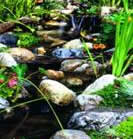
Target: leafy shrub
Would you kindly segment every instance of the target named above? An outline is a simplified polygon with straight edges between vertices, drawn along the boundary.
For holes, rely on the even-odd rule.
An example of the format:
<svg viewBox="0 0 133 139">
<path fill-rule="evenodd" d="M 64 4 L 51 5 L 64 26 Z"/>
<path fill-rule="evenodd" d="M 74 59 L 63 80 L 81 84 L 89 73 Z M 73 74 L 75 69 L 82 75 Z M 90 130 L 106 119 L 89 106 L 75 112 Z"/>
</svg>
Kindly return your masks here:
<svg viewBox="0 0 133 139">
<path fill-rule="evenodd" d="M 30 47 L 34 45 L 37 45 L 38 44 L 40 39 L 35 36 L 31 33 L 21 33 L 23 34 L 18 34 L 19 39 L 17 43 L 18 46 L 23 47 Z"/>
</svg>

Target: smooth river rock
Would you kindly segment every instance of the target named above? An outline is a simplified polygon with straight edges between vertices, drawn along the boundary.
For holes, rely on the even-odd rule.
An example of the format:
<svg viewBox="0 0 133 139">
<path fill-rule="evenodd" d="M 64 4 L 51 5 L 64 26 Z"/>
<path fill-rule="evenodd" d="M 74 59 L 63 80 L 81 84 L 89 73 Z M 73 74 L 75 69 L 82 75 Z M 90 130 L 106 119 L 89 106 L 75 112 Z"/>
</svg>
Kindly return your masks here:
<svg viewBox="0 0 133 139">
<path fill-rule="evenodd" d="M 86 110 L 94 108 L 98 107 L 96 106 L 100 104 L 100 102 L 104 101 L 103 100 L 103 98 L 101 96 L 95 95 L 94 95 L 81 94 L 77 96 L 75 102 L 75 106 L 79 106 L 81 110 Z"/>
<path fill-rule="evenodd" d="M 10 47 L 9 52 L 17 61 L 24 62 L 26 62 L 31 61 L 35 59 L 35 55 L 29 50 L 25 48 L 11 48 Z"/>
<path fill-rule="evenodd" d="M 68 129 L 64 129 L 66 130 L 57 131 L 54 136 L 49 139 L 90 139 L 90 138 L 85 132 L 78 130 Z"/>
<path fill-rule="evenodd" d="M 15 35 L 7 33 L 0 35 L 0 43 L 7 45 L 16 45 L 18 39 Z"/>
<path fill-rule="evenodd" d="M 104 109 L 100 108 L 95 109 L 86 111 L 77 112 L 73 114 L 73 115 L 68 123 L 68 128 L 80 129 L 88 131 L 93 130 L 100 130 L 104 128 L 108 128 L 115 125 L 119 124 L 120 122 L 124 120 L 128 117 L 133 116 L 133 111 L 131 108 L 130 110 L 126 109 L 125 110 L 123 109 L 116 109 L 102 108 Z"/>
<path fill-rule="evenodd" d="M 0 52 L 0 66 L 5 67 L 10 67 L 18 65 L 17 64 L 17 62 L 15 60 L 10 54 L 2 52 L 1 54 Z"/>
<path fill-rule="evenodd" d="M 80 39 L 76 39 L 72 40 L 63 45 L 64 48 L 71 49 L 83 49 L 83 44 Z M 91 43 L 85 43 L 87 47 L 87 48 L 92 49 L 93 48 L 93 44 Z"/>
<path fill-rule="evenodd" d="M 83 92 L 85 94 L 90 94 L 100 90 L 109 85 L 110 85 L 114 84 L 114 80 L 117 78 L 113 75 L 109 74 L 105 75 L 104 75 L 96 80 L 96 81 L 88 86 Z"/>
<path fill-rule="evenodd" d="M 68 49 L 62 48 L 58 48 L 56 49 L 52 52 L 52 56 L 62 59 L 69 58 L 83 58 L 84 57 L 84 53 L 82 49 Z"/>
<path fill-rule="evenodd" d="M 54 80 L 47 79 L 42 81 L 41 81 L 40 85 L 40 89 L 45 96 L 54 103 L 61 106 L 66 105 L 67 105 L 72 102 L 75 98 L 75 93 L 71 90 L 62 84 Z"/>
</svg>

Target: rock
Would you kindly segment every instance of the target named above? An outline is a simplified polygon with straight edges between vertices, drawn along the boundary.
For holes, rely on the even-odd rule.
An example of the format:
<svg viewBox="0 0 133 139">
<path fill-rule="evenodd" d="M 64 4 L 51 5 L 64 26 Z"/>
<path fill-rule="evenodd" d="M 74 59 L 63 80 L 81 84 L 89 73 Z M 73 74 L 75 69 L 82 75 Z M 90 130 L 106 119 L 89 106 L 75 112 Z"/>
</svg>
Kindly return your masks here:
<svg viewBox="0 0 133 139">
<path fill-rule="evenodd" d="M 4 109 L 8 107 L 9 106 L 9 102 L 7 100 L 0 97 L 0 109 Z"/>
<path fill-rule="evenodd" d="M 64 31 L 57 29 L 59 30 L 46 30 L 38 31 L 36 32 L 39 37 L 48 36 L 55 38 L 58 38 L 62 36 L 63 32 Z"/>
<path fill-rule="evenodd" d="M 102 130 L 104 128 L 108 128 L 114 126 L 118 124 L 122 121 L 126 119 L 127 117 L 132 116 L 133 116 L 133 112 L 132 108 L 131 110 L 114 109 L 110 108 L 111 109 L 107 108 L 97 108 L 99 109 L 94 109 L 90 111 L 91 110 L 79 112 L 74 113 L 68 124 L 68 128 L 72 128 L 81 129 L 88 131 L 93 130 Z"/>
<path fill-rule="evenodd" d="M 10 47 L 9 52 L 17 61 L 24 62 L 26 62 L 31 61 L 35 59 L 35 55 L 29 50 L 25 48 L 11 48 Z"/>
<path fill-rule="evenodd" d="M 16 45 L 18 39 L 15 35 L 7 33 L 0 35 L 0 43 L 7 45 Z"/>
<path fill-rule="evenodd" d="M 45 26 L 52 27 L 63 27 L 67 26 L 67 23 L 63 21 L 59 22 L 59 21 L 50 20 L 50 21 L 45 22 Z"/>
<path fill-rule="evenodd" d="M 54 103 L 61 106 L 66 105 L 67 105 L 73 101 L 75 97 L 75 93 L 71 90 L 66 87 L 62 84 L 56 81 L 48 79 L 41 81 L 40 85 L 40 89 L 45 96 L 47 97 Z"/>
<path fill-rule="evenodd" d="M 83 85 L 83 81 L 79 78 L 78 77 L 74 77 L 70 76 L 72 77 L 66 77 L 64 80 L 65 83 L 69 86 L 79 86 Z"/>
<path fill-rule="evenodd" d="M 62 48 L 58 48 L 56 49 L 52 52 L 52 54 L 53 56 L 58 58 L 62 59 L 65 58 L 63 59 L 68 58 L 83 58 L 84 57 L 84 53 L 82 49 L 68 49 Z"/>
<path fill-rule="evenodd" d="M 46 53 L 46 51 L 44 47 L 39 47 L 35 49 L 35 52 L 39 55 L 45 55 Z"/>
<path fill-rule="evenodd" d="M 101 6 L 101 16 L 103 16 L 103 17 L 108 15 L 115 11 L 116 11 L 116 7 L 103 6 L 102 8 Z"/>
<path fill-rule="evenodd" d="M 78 130 L 68 129 L 64 129 L 66 130 L 57 131 L 54 136 L 53 136 L 49 139 L 90 139 L 90 138 L 85 132 Z"/>
<path fill-rule="evenodd" d="M 75 59 L 73 60 L 66 60 L 61 63 L 61 69 L 60 70 L 68 72 L 74 71 L 77 67 L 81 66 L 85 61 L 86 60 Z"/>
<path fill-rule="evenodd" d="M 13 57 L 9 54 L 7 53 L 0 53 L 0 66 L 6 67 L 10 67 L 18 65 L 17 64 Z"/>
<path fill-rule="evenodd" d="M 63 47 L 69 49 L 83 49 L 83 44 L 80 39 L 76 39 L 72 40 L 66 43 Z M 89 47 L 90 49 L 93 48 L 93 44 L 91 43 L 85 43 L 88 49 Z"/>
<path fill-rule="evenodd" d="M 96 81 L 87 87 L 83 92 L 85 94 L 90 94 L 100 90 L 109 85 L 113 84 L 115 79 L 117 78 L 113 75 L 107 74 L 108 75 L 104 75 L 96 80 Z"/>
<path fill-rule="evenodd" d="M 7 46 L 1 43 L 0 44 L 0 49 L 3 48 L 7 48 Z"/>
<path fill-rule="evenodd" d="M 61 70 L 67 72 L 79 73 L 83 73 L 83 74 L 87 75 L 91 76 L 89 75 L 93 75 L 95 74 L 92 63 L 93 62 L 79 59 L 73 59 L 75 60 L 71 59 L 73 60 L 64 60 L 61 64 Z M 101 72 L 99 71 L 102 69 L 104 69 L 104 65 L 101 64 L 96 61 L 95 62 L 94 60 L 93 65 L 94 63 L 96 68 L 97 74 Z"/>
<path fill-rule="evenodd" d="M 47 69 L 46 75 L 47 75 L 49 79 L 59 80 L 64 78 L 64 73 L 62 71 L 48 70 Z"/>
<path fill-rule="evenodd" d="M 129 81 L 133 81 L 133 73 L 130 73 L 126 75 L 123 77 Z"/>
<path fill-rule="evenodd" d="M 5 23 L 1 23 L 0 26 L 0 33 L 3 33 L 7 31 L 16 25 L 14 24 L 16 23 L 8 22 L 3 22 Z"/>
<path fill-rule="evenodd" d="M 98 105 L 101 104 L 99 103 L 103 101 L 103 98 L 101 96 L 95 95 L 80 94 L 80 95 L 76 97 L 75 104 L 75 106 L 79 106 L 81 110 L 86 110 L 94 108 Z"/>
</svg>

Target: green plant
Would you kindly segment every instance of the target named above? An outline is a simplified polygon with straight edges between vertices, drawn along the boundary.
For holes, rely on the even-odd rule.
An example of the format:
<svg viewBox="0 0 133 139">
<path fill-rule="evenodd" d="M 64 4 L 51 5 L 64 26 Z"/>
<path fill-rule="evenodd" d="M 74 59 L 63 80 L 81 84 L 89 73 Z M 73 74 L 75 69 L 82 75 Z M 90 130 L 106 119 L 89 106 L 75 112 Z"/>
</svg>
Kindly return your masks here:
<svg viewBox="0 0 133 139">
<path fill-rule="evenodd" d="M 132 61 L 133 59 L 133 54 L 132 56 L 129 52 L 133 49 L 133 37 L 132 39 L 133 33 L 133 23 L 132 18 L 131 16 L 127 14 L 125 18 L 125 19 L 124 23 L 121 23 L 121 16 L 117 23 L 116 28 L 115 46 L 115 50 L 112 57 L 112 73 L 116 76 L 122 76 Z"/>
<path fill-rule="evenodd" d="M 97 71 L 96 65 L 94 61 L 94 59 L 89 49 L 84 41 L 83 42 L 83 47 L 84 49 L 87 53 L 92 64 L 93 69 L 96 77 L 98 76 Z"/>
<path fill-rule="evenodd" d="M 118 125 L 112 128 L 114 131 L 115 136 L 120 137 L 123 139 L 133 139 L 133 131 L 132 133 L 133 129 L 133 117 L 129 117 L 124 121 L 122 122 Z"/>
<path fill-rule="evenodd" d="M 15 20 L 23 16 L 28 15 L 31 13 L 35 4 L 35 0 L 3 0 L 5 1 L 1 0 L 0 1 L 0 14 L 3 15 L 0 19 L 6 21 L 10 20 L 11 19 L 15 19 Z"/>
<path fill-rule="evenodd" d="M 110 85 L 105 87 L 105 88 L 94 93 L 95 94 L 99 95 L 104 98 L 104 102 L 103 100 L 102 105 L 106 106 L 117 107 L 115 106 L 126 107 L 132 107 L 133 101 L 132 96 L 133 98 L 133 83 L 132 81 L 128 81 L 123 79 L 118 79 L 120 80 L 116 80 L 114 84 L 115 85 Z"/>
<path fill-rule="evenodd" d="M 119 6 L 121 2 L 121 0 L 100 0 L 99 2 L 101 6 Z"/>
<path fill-rule="evenodd" d="M 30 47 L 34 45 L 37 45 L 38 44 L 40 39 L 35 36 L 31 33 L 20 33 L 22 34 L 18 34 L 19 39 L 17 43 L 18 46 L 23 47 Z"/>
</svg>

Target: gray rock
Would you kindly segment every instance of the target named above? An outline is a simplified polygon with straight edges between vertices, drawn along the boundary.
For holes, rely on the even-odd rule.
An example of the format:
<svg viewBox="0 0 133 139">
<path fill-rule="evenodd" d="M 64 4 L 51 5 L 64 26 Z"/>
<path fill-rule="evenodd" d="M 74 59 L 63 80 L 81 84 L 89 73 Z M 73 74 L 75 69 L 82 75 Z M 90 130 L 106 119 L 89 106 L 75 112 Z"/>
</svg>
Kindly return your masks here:
<svg viewBox="0 0 133 139">
<path fill-rule="evenodd" d="M 55 49 L 52 53 L 53 56 L 61 59 L 70 58 L 83 58 L 84 57 L 84 53 L 82 49 L 68 49 L 62 48 L 59 48 Z"/>
<path fill-rule="evenodd" d="M 9 102 L 7 100 L 0 97 L 0 109 L 3 109 L 8 107 L 9 106 Z"/>
<path fill-rule="evenodd" d="M 84 132 L 79 130 L 65 129 L 66 130 L 57 131 L 54 136 L 49 139 L 90 139 L 90 137 Z"/>
<path fill-rule="evenodd" d="M 10 67 L 18 65 L 17 64 L 15 60 L 10 54 L 6 53 L 0 53 L 0 66 L 6 67 Z"/>
<path fill-rule="evenodd" d="M 113 109 L 106 109 L 108 108 L 104 109 L 105 108 L 101 109 L 100 108 L 98 109 L 94 109 L 90 111 L 91 110 L 79 112 L 74 113 L 74 114 L 70 120 L 68 124 L 68 126 L 69 128 L 82 129 L 89 131 L 92 130 L 100 130 L 104 128 L 108 128 L 115 125 L 119 124 L 119 123 L 127 118 L 127 117 L 132 116 L 133 116 L 133 112 L 132 108 L 131 110 L 123 110 L 117 109 L 111 110 Z"/>
<path fill-rule="evenodd" d="M 83 92 L 83 93 L 88 94 L 90 94 L 100 90 L 109 85 L 114 83 L 114 80 L 117 78 L 113 75 L 109 74 L 105 75 L 104 75 L 96 80 L 96 81 L 88 86 Z"/>
<path fill-rule="evenodd" d="M 67 105 L 72 102 L 75 98 L 75 93 L 71 90 L 67 88 L 67 87 L 60 83 L 56 81 L 48 79 L 41 81 L 40 85 L 40 89 L 45 96 L 54 103 L 58 105 L 64 106 L 62 105 Z"/>
<path fill-rule="evenodd" d="M 82 94 L 78 96 L 77 96 L 75 101 L 75 105 L 80 107 L 81 110 L 86 110 L 94 108 L 98 105 L 99 105 L 102 100 L 103 102 L 103 98 L 102 97 L 97 95 L 92 95 Z"/>
<path fill-rule="evenodd" d="M 73 60 L 66 60 L 61 63 L 61 69 L 60 70 L 68 72 L 72 72 L 74 70 L 78 67 L 82 65 L 85 61 L 86 60 L 75 59 Z"/>
</svg>

